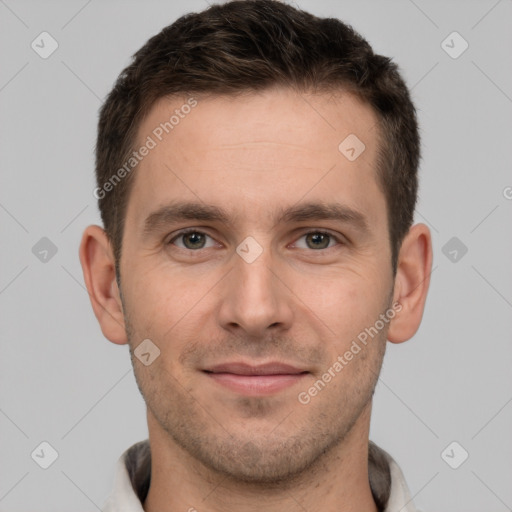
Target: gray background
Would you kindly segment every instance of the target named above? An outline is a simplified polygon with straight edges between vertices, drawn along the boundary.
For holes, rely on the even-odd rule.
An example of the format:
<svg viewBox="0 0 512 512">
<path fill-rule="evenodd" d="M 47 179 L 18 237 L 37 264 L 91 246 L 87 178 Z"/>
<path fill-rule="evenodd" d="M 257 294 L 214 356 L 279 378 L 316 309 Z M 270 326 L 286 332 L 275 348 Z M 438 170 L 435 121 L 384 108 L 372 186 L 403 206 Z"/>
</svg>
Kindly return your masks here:
<svg viewBox="0 0 512 512">
<path fill-rule="evenodd" d="M 134 381 L 127 346 L 116 346 L 102 337 L 84 287 L 77 249 L 84 226 L 100 222 L 93 193 L 93 156 L 98 108 L 131 55 L 151 36 L 186 12 L 205 9 L 207 2 L 29 1 L 0 0 L 0 134 L 1 166 L 0 215 L 3 249 L 0 253 L 1 358 L 0 381 L 0 511 L 98 511 L 112 488 L 115 462 L 128 446 L 147 437 L 145 406 Z M 391 56 L 400 65 L 418 108 L 423 140 L 420 199 L 416 218 L 432 227 L 434 246 L 434 271 L 423 323 L 413 341 L 389 347 L 375 399 L 371 437 L 394 456 L 402 468 L 418 507 L 426 511 L 512 511 L 512 372 L 512 234 L 512 151 L 511 0 L 451 1 L 296 1 L 300 7 L 318 15 L 339 17 L 361 32 L 379 53 Z M 60 46 L 48 59 L 42 59 L 30 46 L 42 31 L 48 31 Z M 58 459 L 47 469 L 42 469 L 30 455 L 45 440 L 58 451 Z M 467 50 L 456 59 L 447 54 L 441 43 L 455 30 L 470 44 Z M 42 253 L 40 238 L 48 237 L 57 248 L 56 255 Z M 452 53 L 461 50 L 462 41 L 448 38 Z M 453 440 L 460 444 L 444 458 L 440 455 Z M 470 456 L 457 470 L 449 467 L 462 461 L 463 448 Z M 455 236 L 457 245 L 445 245 Z"/>
</svg>

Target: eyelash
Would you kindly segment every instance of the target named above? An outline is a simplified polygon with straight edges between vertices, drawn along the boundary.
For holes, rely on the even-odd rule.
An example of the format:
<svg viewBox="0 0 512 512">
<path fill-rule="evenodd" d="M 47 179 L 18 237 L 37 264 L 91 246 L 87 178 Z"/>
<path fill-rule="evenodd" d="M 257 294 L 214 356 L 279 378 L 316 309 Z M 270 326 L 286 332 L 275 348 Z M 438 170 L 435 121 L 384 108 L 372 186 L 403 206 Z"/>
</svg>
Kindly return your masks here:
<svg viewBox="0 0 512 512">
<path fill-rule="evenodd" d="M 173 245 L 173 242 L 182 237 L 192 233 L 196 233 L 204 235 L 212 239 L 214 238 L 204 232 L 194 228 L 188 228 L 190 229 L 185 229 L 177 234 L 171 239 L 167 243 L 167 245 Z M 313 229 L 302 234 L 297 240 L 298 240 L 311 234 L 317 234 L 326 235 L 337 242 L 339 244 L 343 245 L 346 243 L 338 237 L 327 231 L 320 230 L 316 229 Z M 326 251 L 327 249 L 331 249 L 335 247 L 334 246 L 321 249 L 310 249 L 311 251 L 318 252 Z M 198 249 L 196 250 L 179 247 L 177 249 L 182 249 L 186 251 L 193 252 L 198 252 L 203 249 Z"/>
</svg>

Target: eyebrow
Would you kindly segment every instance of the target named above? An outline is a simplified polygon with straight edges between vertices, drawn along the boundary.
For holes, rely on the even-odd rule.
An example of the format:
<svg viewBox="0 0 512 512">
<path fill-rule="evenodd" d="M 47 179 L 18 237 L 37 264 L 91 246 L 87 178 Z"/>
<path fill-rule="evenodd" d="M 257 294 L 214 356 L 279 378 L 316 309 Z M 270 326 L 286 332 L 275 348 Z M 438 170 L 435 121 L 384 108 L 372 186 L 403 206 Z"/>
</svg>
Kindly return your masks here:
<svg viewBox="0 0 512 512">
<path fill-rule="evenodd" d="M 160 208 L 151 214 L 145 219 L 143 233 L 148 236 L 165 228 L 170 224 L 180 221 L 186 220 L 218 222 L 228 226 L 232 226 L 232 222 L 227 211 L 222 208 L 212 205 L 208 205 L 196 202 L 174 202 Z M 281 223 L 288 223 L 318 220 L 332 220 L 354 225 L 358 229 L 365 233 L 369 233 L 369 225 L 363 213 L 347 206 L 337 203 L 310 202 L 279 209 L 277 213 L 274 227 Z"/>
</svg>

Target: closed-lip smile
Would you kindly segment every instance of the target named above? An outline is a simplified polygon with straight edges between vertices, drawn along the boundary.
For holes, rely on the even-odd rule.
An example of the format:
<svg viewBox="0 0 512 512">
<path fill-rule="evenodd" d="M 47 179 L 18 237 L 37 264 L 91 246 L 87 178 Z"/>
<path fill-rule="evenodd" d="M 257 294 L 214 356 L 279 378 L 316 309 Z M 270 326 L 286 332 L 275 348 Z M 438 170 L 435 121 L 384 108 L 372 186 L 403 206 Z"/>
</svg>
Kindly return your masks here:
<svg viewBox="0 0 512 512">
<path fill-rule="evenodd" d="M 288 364 L 275 361 L 257 365 L 253 365 L 243 362 L 233 362 L 217 364 L 203 370 L 209 378 L 218 384 L 237 393 L 252 396 L 261 396 L 274 394 L 287 388 L 295 384 L 310 372 Z"/>
</svg>

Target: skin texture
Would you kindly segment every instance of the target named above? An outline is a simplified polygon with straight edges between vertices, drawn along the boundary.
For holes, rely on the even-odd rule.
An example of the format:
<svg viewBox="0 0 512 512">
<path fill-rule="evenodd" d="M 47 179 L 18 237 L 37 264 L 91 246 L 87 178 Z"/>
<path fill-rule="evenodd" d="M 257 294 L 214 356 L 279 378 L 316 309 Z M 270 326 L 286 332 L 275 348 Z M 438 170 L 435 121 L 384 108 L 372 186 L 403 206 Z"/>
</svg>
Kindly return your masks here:
<svg viewBox="0 0 512 512">
<path fill-rule="evenodd" d="M 385 198 L 376 177 L 377 117 L 371 108 L 348 93 L 303 95 L 284 89 L 271 89 L 238 97 L 197 98 L 198 104 L 138 165 L 127 210 L 120 267 L 121 291 L 116 282 L 112 249 L 102 228 L 92 225 L 85 230 L 79 254 L 93 307 L 105 337 L 116 344 L 129 344 L 137 384 L 145 400 L 152 457 L 152 482 L 144 507 L 147 512 L 196 509 L 201 511 L 312 510 L 339 511 L 376 510 L 368 483 L 367 450 L 372 396 L 388 340 L 399 344 L 414 335 L 422 319 L 432 261 L 430 232 L 424 224 L 412 226 L 401 247 L 397 274 L 393 277 Z M 216 364 L 241 360 L 254 365 L 276 360 L 308 372 L 290 387 L 264 396 L 249 396 L 217 384 L 204 370 Z M 298 394 L 307 390 L 349 349 L 354 339 L 396 303 L 401 309 L 308 404 L 299 403 Z M 146 218 L 173 201 L 191 202 L 224 208 L 228 222 L 200 219 L 161 221 L 145 232 Z M 282 209 L 308 204 L 338 204 L 359 212 L 367 228 L 350 219 L 277 220 Z M 139 128 L 138 146 L 188 98 L 159 99 Z M 337 147 L 350 134 L 355 134 L 367 147 L 355 161 L 349 161 Z M 157 346 L 161 354 L 147 367 L 132 352 L 146 338 Z M 248 237 L 252 237 L 263 252 L 249 264 L 235 250 Z M 177 237 L 183 228 L 194 228 L 199 235 Z M 254 256 L 254 245 L 243 246 Z M 320 239 L 317 231 L 331 235 Z"/>
</svg>

